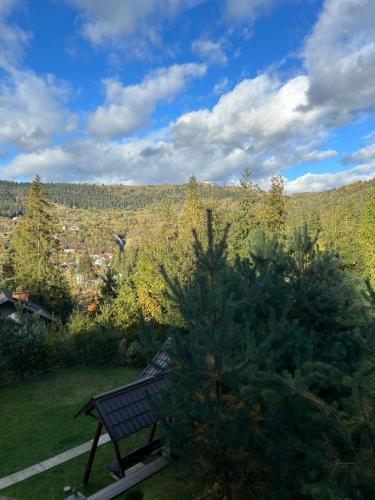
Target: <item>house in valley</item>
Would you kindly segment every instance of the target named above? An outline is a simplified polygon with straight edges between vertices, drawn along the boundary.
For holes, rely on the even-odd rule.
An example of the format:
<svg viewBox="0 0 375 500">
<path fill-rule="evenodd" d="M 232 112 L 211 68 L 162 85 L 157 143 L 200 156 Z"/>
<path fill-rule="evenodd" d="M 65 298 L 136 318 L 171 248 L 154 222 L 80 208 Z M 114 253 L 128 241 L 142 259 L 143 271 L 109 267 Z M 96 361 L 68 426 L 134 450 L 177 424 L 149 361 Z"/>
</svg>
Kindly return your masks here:
<svg viewBox="0 0 375 500">
<path fill-rule="evenodd" d="M 22 304 L 24 312 L 38 315 L 39 317 L 47 322 L 53 322 L 53 316 L 45 309 L 41 306 L 29 301 L 29 292 L 15 292 L 11 293 L 0 289 L 0 318 L 8 319 L 17 320 L 17 310 L 19 305 Z"/>
</svg>

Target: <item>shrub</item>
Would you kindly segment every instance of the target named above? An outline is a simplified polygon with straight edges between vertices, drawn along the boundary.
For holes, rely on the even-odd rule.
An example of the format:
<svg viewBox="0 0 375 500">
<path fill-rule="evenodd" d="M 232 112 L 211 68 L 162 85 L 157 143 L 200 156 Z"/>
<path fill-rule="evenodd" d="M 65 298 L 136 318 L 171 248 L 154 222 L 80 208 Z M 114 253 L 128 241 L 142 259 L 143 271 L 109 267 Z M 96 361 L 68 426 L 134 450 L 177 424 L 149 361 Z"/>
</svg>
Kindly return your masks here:
<svg viewBox="0 0 375 500">
<path fill-rule="evenodd" d="M 119 349 L 120 343 L 120 336 L 117 330 L 110 324 L 98 324 L 90 317 L 76 312 L 71 318 L 68 327 L 68 334 L 65 340 L 63 351 L 63 359 L 66 364 L 77 364 L 105 366 L 120 364 L 123 360 Z"/>
<path fill-rule="evenodd" d="M 20 309 L 17 315 L 17 321 L 9 320 L 1 320 L 0 329 L 0 347 L 1 355 L 10 373 L 15 376 L 23 380 L 26 375 L 30 375 L 47 370 L 53 364 L 54 358 L 52 348 L 48 341 L 47 328 L 43 321 L 33 315 L 25 313 Z"/>
<path fill-rule="evenodd" d="M 134 365 L 140 365 L 144 363 L 145 359 L 144 359 L 142 347 L 140 343 L 136 340 L 133 340 L 129 345 L 126 350 L 126 357 L 129 364 Z"/>
</svg>

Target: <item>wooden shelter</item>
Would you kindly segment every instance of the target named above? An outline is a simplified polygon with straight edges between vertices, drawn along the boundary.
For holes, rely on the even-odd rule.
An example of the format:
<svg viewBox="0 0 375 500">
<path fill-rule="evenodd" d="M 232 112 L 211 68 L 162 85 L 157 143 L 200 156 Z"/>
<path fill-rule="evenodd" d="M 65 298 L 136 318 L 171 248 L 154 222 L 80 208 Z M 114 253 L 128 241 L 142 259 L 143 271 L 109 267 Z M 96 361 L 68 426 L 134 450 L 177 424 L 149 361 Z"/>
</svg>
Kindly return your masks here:
<svg viewBox="0 0 375 500">
<path fill-rule="evenodd" d="M 162 439 L 154 439 L 157 427 L 157 422 L 152 412 L 152 400 L 159 398 L 162 391 L 168 384 L 168 375 L 166 371 L 169 359 L 166 350 L 169 340 L 168 340 L 135 382 L 91 398 L 80 410 L 76 415 L 85 415 L 94 418 L 97 422 L 96 430 L 85 471 L 83 481 L 84 485 L 88 484 L 99 440 L 103 427 L 108 432 L 114 448 L 115 461 L 108 466 L 112 474 L 121 479 L 126 475 L 126 471 L 140 462 L 157 453 L 161 454 L 163 446 Z M 122 457 L 119 442 L 125 438 L 148 427 L 150 431 L 146 444 Z M 142 475 L 138 474 L 138 482 L 144 479 L 166 465 L 165 459 L 148 467 Z"/>
</svg>

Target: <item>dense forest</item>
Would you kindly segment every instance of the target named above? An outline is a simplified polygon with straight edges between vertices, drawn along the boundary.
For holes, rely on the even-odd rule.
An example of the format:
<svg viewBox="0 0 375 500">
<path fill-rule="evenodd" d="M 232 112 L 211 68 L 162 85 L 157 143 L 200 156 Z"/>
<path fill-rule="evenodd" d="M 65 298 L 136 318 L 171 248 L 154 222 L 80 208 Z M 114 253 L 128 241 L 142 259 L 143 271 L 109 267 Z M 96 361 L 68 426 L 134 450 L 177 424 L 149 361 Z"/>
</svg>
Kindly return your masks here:
<svg viewBox="0 0 375 500">
<path fill-rule="evenodd" d="M 157 185 L 135 186 L 113 185 L 77 184 L 63 183 L 46 183 L 45 187 L 49 197 L 54 202 L 72 208 L 137 210 L 164 200 L 169 200 L 175 202 L 182 202 L 186 192 L 186 185 Z M 11 217 L 19 215 L 23 212 L 25 199 L 30 183 L 21 183 L 10 181 L 0 181 L 0 216 Z M 208 197 L 212 196 L 218 199 L 238 197 L 238 188 L 211 184 L 200 184 L 199 189 L 202 196 Z"/>
</svg>

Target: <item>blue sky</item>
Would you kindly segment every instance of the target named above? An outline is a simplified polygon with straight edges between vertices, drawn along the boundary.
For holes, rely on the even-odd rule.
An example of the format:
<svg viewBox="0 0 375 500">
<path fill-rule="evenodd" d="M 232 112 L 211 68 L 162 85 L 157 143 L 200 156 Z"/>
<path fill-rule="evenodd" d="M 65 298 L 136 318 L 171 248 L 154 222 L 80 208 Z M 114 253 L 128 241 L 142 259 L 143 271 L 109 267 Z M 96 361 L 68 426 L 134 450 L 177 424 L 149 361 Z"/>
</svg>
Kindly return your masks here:
<svg viewBox="0 0 375 500">
<path fill-rule="evenodd" d="M 59 181 L 136 184 L 186 181 L 193 172 L 201 182 L 236 183 L 245 168 L 250 168 L 255 182 L 266 187 L 272 175 L 284 175 L 289 192 L 323 190 L 375 176 L 375 2 L 371 0 L 0 0 L 0 178 L 19 180 L 30 179 L 38 173 L 46 180 Z"/>
</svg>

